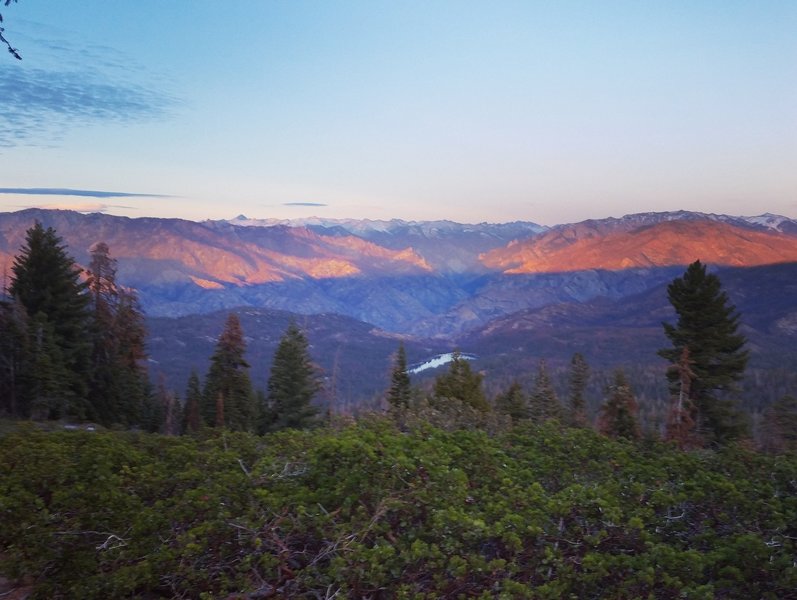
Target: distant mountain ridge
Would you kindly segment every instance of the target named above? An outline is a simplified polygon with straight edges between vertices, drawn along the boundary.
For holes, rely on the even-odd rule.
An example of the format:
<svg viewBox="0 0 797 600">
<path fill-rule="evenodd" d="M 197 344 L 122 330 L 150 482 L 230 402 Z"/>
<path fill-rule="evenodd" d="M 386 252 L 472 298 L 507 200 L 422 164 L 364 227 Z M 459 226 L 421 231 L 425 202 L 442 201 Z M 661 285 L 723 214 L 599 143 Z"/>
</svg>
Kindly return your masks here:
<svg viewBox="0 0 797 600">
<path fill-rule="evenodd" d="M 706 263 L 727 266 L 755 266 L 797 261 L 797 236 L 771 229 L 765 229 L 728 220 L 671 219 L 651 223 L 621 222 L 607 228 L 603 222 L 595 224 L 589 222 L 554 228 L 534 238 L 512 243 L 506 247 L 490 251 L 481 257 L 485 265 L 508 274 L 577 271 L 599 268 L 613 270 L 684 265 L 699 259 Z"/>
<path fill-rule="evenodd" d="M 79 264 L 88 264 L 88 250 L 96 241 L 105 241 L 119 262 L 119 281 L 138 289 L 145 309 L 152 316 L 177 316 L 247 306 L 309 314 L 336 313 L 367 322 L 391 332 L 449 339 L 512 312 L 568 302 L 583 303 L 595 298 L 620 299 L 660 284 L 694 259 L 721 266 L 747 266 L 797 262 L 797 221 L 779 216 L 738 217 L 687 212 L 646 213 L 546 227 L 530 222 L 466 224 L 444 221 L 433 222 L 305 219 L 300 222 L 255 221 L 241 217 L 226 221 L 195 222 L 177 219 L 137 218 L 48 210 L 31 209 L 0 214 L 0 264 L 8 272 L 12 257 L 24 242 L 25 231 L 37 220 L 56 229 Z"/>
</svg>

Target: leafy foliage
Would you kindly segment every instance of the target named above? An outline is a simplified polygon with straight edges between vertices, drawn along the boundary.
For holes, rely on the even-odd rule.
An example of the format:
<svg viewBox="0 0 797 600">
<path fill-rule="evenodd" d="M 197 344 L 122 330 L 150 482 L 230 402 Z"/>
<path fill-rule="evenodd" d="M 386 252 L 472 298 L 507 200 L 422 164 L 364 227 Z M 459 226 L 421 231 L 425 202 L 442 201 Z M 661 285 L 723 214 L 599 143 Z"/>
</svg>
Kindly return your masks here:
<svg viewBox="0 0 797 600">
<path fill-rule="evenodd" d="M 75 431 L 45 433 L 28 427 L 0 439 L 0 569 L 5 577 L 32 583 L 35 598 L 184 597 L 240 597 L 457 598 L 788 598 L 797 585 L 793 556 L 797 550 L 797 459 L 792 456 L 769 457 L 738 447 L 687 453 L 662 444 L 636 445 L 603 437 L 584 429 L 562 430 L 554 424 L 528 425 L 495 437 L 473 430 L 445 431 L 427 426 L 401 433 L 388 421 L 376 419 L 340 429 L 288 430 L 262 438 L 222 430 L 206 438 Z"/>
</svg>

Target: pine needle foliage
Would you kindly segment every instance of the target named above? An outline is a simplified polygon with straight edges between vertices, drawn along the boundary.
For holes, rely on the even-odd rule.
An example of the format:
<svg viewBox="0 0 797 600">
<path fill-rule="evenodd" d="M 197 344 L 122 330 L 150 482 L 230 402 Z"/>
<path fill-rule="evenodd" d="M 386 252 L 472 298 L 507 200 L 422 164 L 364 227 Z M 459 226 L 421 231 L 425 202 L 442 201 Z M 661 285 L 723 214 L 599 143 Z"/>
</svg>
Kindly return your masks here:
<svg viewBox="0 0 797 600">
<path fill-rule="evenodd" d="M 600 433 L 615 438 L 624 438 L 630 440 L 639 440 L 640 432 L 638 421 L 639 406 L 626 376 L 622 370 L 618 369 L 614 374 L 613 381 L 607 389 L 608 397 L 601 409 L 598 426 Z"/>
<path fill-rule="evenodd" d="M 387 393 L 387 401 L 390 408 L 391 412 L 397 413 L 409 408 L 410 402 L 412 398 L 412 389 L 410 377 L 407 371 L 407 362 L 404 344 L 400 343 L 396 353 L 395 361 L 391 373 L 391 379 L 390 386 Z"/>
<path fill-rule="evenodd" d="M 230 313 L 225 323 L 224 328 L 218 340 L 205 381 L 201 414 L 206 425 L 253 432 L 256 428 L 256 415 L 255 398 L 248 372 L 249 364 L 245 359 L 246 345 L 239 318 L 235 313 Z"/>
<path fill-rule="evenodd" d="M 673 346 L 659 351 L 659 355 L 668 360 L 671 365 L 677 365 L 685 348 L 688 348 L 693 374 L 689 396 L 697 411 L 696 432 L 710 445 L 723 444 L 743 436 L 748 432 L 741 413 L 728 396 L 743 377 L 749 355 L 745 348 L 746 338 L 738 332 L 740 316 L 724 291 L 718 276 L 707 272 L 706 267 L 698 260 L 688 266 L 684 274 L 673 281 L 667 288 L 668 297 L 678 316 L 676 324 L 663 323 L 664 331 Z M 679 393 L 681 382 L 677 368 L 671 368 L 667 373 L 673 393 Z"/>
<path fill-rule="evenodd" d="M 307 338 L 295 322 L 291 322 L 281 339 L 275 353 L 267 386 L 266 428 L 271 431 L 289 428 L 300 429 L 310 427 L 318 423 L 318 408 L 313 404 L 313 400 L 320 388 L 316 370 L 309 355 L 309 344 Z"/>
</svg>

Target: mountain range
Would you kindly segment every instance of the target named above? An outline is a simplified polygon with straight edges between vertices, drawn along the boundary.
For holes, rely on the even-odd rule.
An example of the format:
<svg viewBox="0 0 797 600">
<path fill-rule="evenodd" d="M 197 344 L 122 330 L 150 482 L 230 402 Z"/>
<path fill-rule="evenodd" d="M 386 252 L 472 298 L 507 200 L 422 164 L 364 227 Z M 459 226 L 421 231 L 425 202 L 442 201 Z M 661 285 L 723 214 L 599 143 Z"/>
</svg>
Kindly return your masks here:
<svg viewBox="0 0 797 600">
<path fill-rule="evenodd" d="M 500 372 L 525 355 L 563 360 L 582 345 L 593 362 L 606 364 L 609 353 L 617 357 L 614 363 L 639 359 L 656 362 L 655 349 L 664 343 L 659 322 L 673 316 L 666 299 L 666 284 L 697 258 L 708 264 L 727 282 L 731 299 L 740 306 L 758 365 L 781 369 L 795 364 L 793 349 L 797 329 L 797 221 L 776 215 L 739 217 L 688 212 L 646 213 L 546 227 L 530 222 L 467 225 L 446 221 L 427 222 L 311 219 L 300 221 L 253 220 L 240 216 L 230 220 L 198 222 L 177 219 L 131 218 L 61 211 L 31 209 L 0 214 L 0 266 L 5 274 L 34 220 L 55 228 L 78 263 L 87 264 L 89 247 L 104 240 L 117 260 L 119 282 L 137 289 L 150 322 L 152 363 L 172 382 L 179 382 L 200 348 L 209 355 L 225 313 L 235 307 L 243 315 L 244 327 L 264 362 L 289 314 L 298 315 L 320 336 L 314 340 L 326 373 L 355 373 L 346 385 L 361 398 L 375 394 L 389 368 L 389 357 L 400 339 L 406 341 L 411 362 L 457 345 L 480 356 L 480 364 Z M 379 382 L 367 383 L 365 372 L 378 372 Z M 248 332 L 246 323 L 263 331 Z M 181 352 L 178 341 L 191 348 Z"/>
</svg>

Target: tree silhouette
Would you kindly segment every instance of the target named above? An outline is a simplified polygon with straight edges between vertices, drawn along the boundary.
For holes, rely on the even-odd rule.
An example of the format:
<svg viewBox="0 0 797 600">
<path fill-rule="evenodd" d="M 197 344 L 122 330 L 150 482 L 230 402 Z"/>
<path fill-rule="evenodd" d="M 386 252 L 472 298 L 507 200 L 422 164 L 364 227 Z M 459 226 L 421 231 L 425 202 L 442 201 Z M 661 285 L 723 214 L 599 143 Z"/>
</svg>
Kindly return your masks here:
<svg viewBox="0 0 797 600">
<path fill-rule="evenodd" d="M 640 436 L 639 426 L 637 421 L 638 405 L 624 372 L 618 368 L 614 375 L 614 379 L 608 390 L 608 397 L 601 409 L 598 426 L 600 432 L 610 437 L 638 440 Z"/>
<path fill-rule="evenodd" d="M 25 243 L 13 261 L 10 295 L 22 306 L 29 317 L 32 361 L 27 372 L 28 388 L 36 397 L 29 400 L 38 407 L 37 412 L 42 418 L 85 417 L 88 413 L 87 393 L 90 376 L 91 342 L 89 331 L 91 316 L 88 309 L 89 299 L 86 293 L 86 284 L 80 281 L 80 271 L 53 228 L 45 228 L 37 221 L 27 232 Z"/>
<path fill-rule="evenodd" d="M 676 279 L 667 287 L 668 297 L 678 316 L 677 324 L 663 323 L 665 333 L 672 343 L 672 348 L 659 350 L 659 355 L 665 358 L 674 366 L 678 363 L 685 348 L 689 350 L 690 364 L 694 376 L 691 380 L 689 398 L 694 404 L 697 412 L 696 431 L 708 444 L 721 444 L 746 434 L 746 426 L 739 411 L 727 397 L 727 393 L 734 390 L 737 382 L 742 379 L 748 359 L 748 353 L 744 348 L 747 339 L 738 332 L 740 316 L 722 289 L 721 283 L 717 275 L 706 273 L 706 266 L 697 261 L 689 265 L 684 275 Z M 673 394 L 681 392 L 681 376 L 677 368 L 671 368 L 667 374 Z"/>
<path fill-rule="evenodd" d="M 248 372 L 249 366 L 244 357 L 246 346 L 238 315 L 230 313 L 225 323 L 224 328 L 218 340 L 205 381 L 205 386 L 201 413 L 205 423 L 210 426 L 225 427 L 236 430 L 253 431 L 256 427 L 256 416 L 255 399 Z"/>
<path fill-rule="evenodd" d="M 452 399 L 460 401 L 465 405 L 483 412 L 487 412 L 489 407 L 482 388 L 483 375 L 473 372 L 467 360 L 462 357 L 460 351 L 455 351 L 447 372 L 437 377 L 434 384 L 434 402 L 441 406 L 445 405 L 447 399 Z"/>
<path fill-rule="evenodd" d="M 583 427 L 587 425 L 586 404 L 584 393 L 588 382 L 589 374 L 589 366 L 583 355 L 579 353 L 575 353 L 571 359 L 569 386 L 569 412 L 568 417 L 569 425 L 576 427 Z"/>
<path fill-rule="evenodd" d="M 307 339 L 296 323 L 292 321 L 282 337 L 276 350 L 267 386 L 267 400 L 268 410 L 266 427 L 270 430 L 277 430 L 287 428 L 305 428 L 317 423 L 318 408 L 311 403 L 320 387 L 315 369 L 309 357 Z"/>
<path fill-rule="evenodd" d="M 397 349 L 395 361 L 391 374 L 391 383 L 387 395 L 387 399 L 391 412 L 396 413 L 405 410 L 409 407 L 412 391 L 410 376 L 407 371 L 406 351 L 402 342 Z"/>
</svg>

